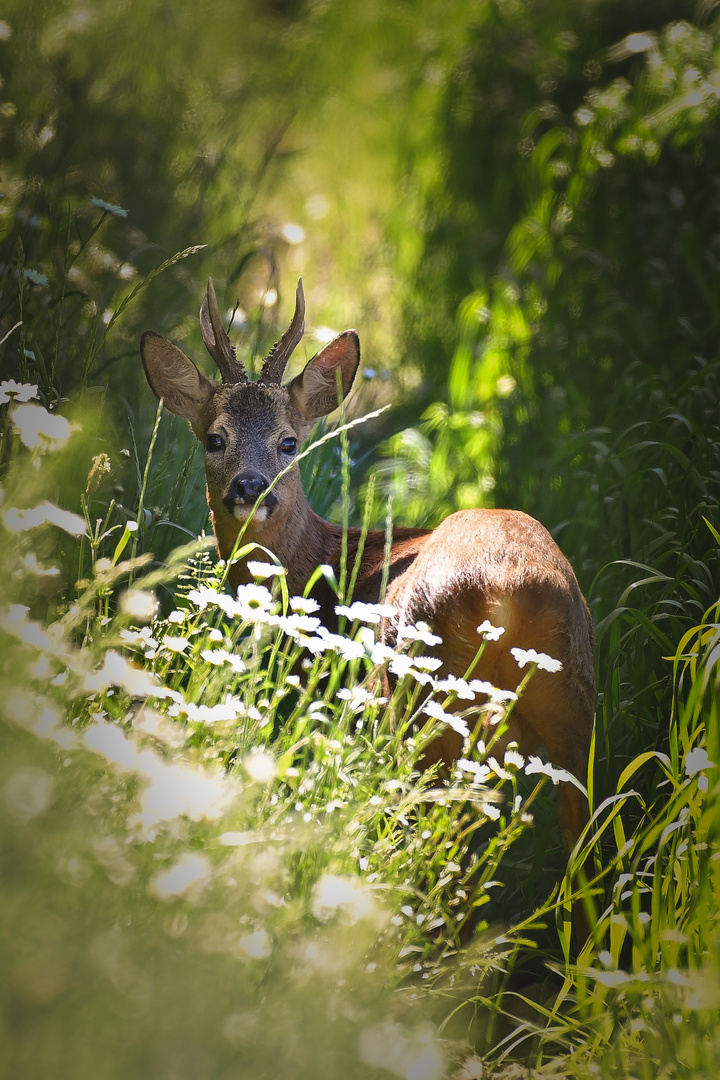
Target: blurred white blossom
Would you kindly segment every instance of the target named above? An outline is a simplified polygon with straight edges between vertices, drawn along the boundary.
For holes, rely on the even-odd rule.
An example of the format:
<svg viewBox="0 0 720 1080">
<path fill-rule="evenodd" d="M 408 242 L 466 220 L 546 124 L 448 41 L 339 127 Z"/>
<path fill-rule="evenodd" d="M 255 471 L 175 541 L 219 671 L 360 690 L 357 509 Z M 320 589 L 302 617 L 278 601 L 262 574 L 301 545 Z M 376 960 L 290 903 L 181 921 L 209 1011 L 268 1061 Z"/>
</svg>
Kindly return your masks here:
<svg viewBox="0 0 720 1080">
<path fill-rule="evenodd" d="M 66 441 L 74 428 L 66 418 L 58 414 L 50 413 L 41 405 L 30 403 L 17 405 L 13 410 L 12 419 L 15 428 L 19 431 L 20 437 L 25 446 L 31 449 L 59 449 Z"/>
<path fill-rule="evenodd" d="M 341 913 L 346 921 L 353 924 L 363 918 L 374 917 L 378 915 L 378 906 L 374 895 L 363 880 L 326 873 L 316 885 L 313 893 L 312 908 L 313 915 L 320 921 L 326 921 L 337 913 Z"/>
<path fill-rule="evenodd" d="M 168 697 L 180 702 L 184 701 L 181 694 L 157 683 L 149 672 L 134 665 L 120 654 L 111 650 L 104 655 L 102 667 L 84 676 L 84 689 L 91 694 L 101 692 L 112 685 L 121 687 L 136 698 L 149 696 Z"/>
<path fill-rule="evenodd" d="M 33 508 L 22 509 L 11 506 L 4 514 L 4 524 L 9 531 L 15 533 L 38 527 L 47 524 L 53 524 L 71 535 L 78 536 L 84 534 L 86 530 L 85 522 L 80 516 L 45 501 Z"/>
<path fill-rule="evenodd" d="M 123 613 L 143 622 L 149 622 L 157 612 L 159 605 L 154 593 L 147 590 L 130 588 L 124 591 L 120 597 L 120 608 Z"/>
<path fill-rule="evenodd" d="M 212 875 L 212 868 L 209 858 L 197 852 L 186 852 L 180 856 L 174 864 L 156 876 L 152 882 L 152 891 L 162 899 L 169 899 L 176 896 L 196 893 L 209 883 Z"/>
<path fill-rule="evenodd" d="M 253 750 L 243 760 L 243 767 L 253 781 L 266 784 L 273 780 L 277 772 L 277 767 L 275 759 L 272 754 L 262 750 Z"/>
<path fill-rule="evenodd" d="M 18 769 L 10 775 L 5 784 L 2 792 L 6 807 L 15 818 L 21 822 L 27 822 L 47 811 L 53 802 L 55 781 L 49 773 L 37 766 L 26 766 Z"/>
<path fill-rule="evenodd" d="M 691 777 L 706 769 L 714 767 L 714 763 L 710 760 L 706 750 L 703 748 L 696 747 L 688 752 L 685 757 L 685 772 L 687 777 Z"/>
<path fill-rule="evenodd" d="M 240 938 L 238 943 L 242 951 L 248 956 L 254 959 L 263 959 L 269 956 L 272 951 L 272 941 L 268 932 L 263 929 L 258 929 L 251 933 L 244 935 Z"/>
<path fill-rule="evenodd" d="M 202 704 L 197 705 L 188 701 L 177 707 L 177 711 L 185 713 L 190 721 L 210 725 L 221 722 L 236 720 L 242 713 L 237 704 L 230 699 L 210 706 Z"/>
<path fill-rule="evenodd" d="M 435 1039 L 433 1029 L 427 1024 L 412 1030 L 388 1019 L 364 1030 L 360 1035 L 359 1048 L 361 1060 L 370 1066 L 389 1072 L 406 1080 L 441 1080 L 446 1074 L 445 1064 L 440 1045 Z"/>
<path fill-rule="evenodd" d="M 149 748 L 138 749 L 134 741 L 130 740 L 119 727 L 103 721 L 97 721 L 85 731 L 84 742 L 88 748 L 97 752 L 123 770 L 138 773 L 145 779 L 146 785 L 141 796 L 141 810 L 136 821 L 148 835 L 159 822 L 185 815 L 194 820 L 208 819 L 215 820 L 221 816 L 237 789 L 237 784 L 223 774 L 203 771 L 184 763 L 171 763 Z"/>
</svg>

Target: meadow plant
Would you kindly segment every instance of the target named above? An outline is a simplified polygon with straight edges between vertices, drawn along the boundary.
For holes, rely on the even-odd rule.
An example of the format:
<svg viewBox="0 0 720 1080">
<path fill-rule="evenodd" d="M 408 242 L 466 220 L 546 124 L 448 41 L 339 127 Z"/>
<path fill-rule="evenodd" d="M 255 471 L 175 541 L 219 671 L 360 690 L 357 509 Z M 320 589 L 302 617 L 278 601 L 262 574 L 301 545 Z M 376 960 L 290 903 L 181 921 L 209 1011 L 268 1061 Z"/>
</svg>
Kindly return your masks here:
<svg viewBox="0 0 720 1080">
<path fill-rule="evenodd" d="M 532 823 L 530 807 L 542 783 L 567 777 L 515 749 L 495 750 L 505 719 L 536 666 L 553 667 L 553 659 L 530 651 L 518 656 L 518 688 L 503 691 L 473 678 L 440 677 L 430 649 L 438 640 L 425 625 L 403 627 L 397 651 L 376 643 L 374 631 L 386 606 L 338 602 L 341 630 L 332 633 L 320 623 L 313 598 L 288 596 L 282 568 L 261 558 L 249 562 L 256 581 L 226 593 L 227 566 L 211 560 L 201 539 L 160 570 L 142 548 L 142 493 L 136 518 L 113 520 L 114 507 L 92 521 L 87 495 L 106 473 L 106 456 L 87 453 L 88 481 L 77 512 L 43 498 L 42 480 L 83 437 L 79 428 L 35 402 L 30 385 L 7 390 L 17 400 L 5 421 L 15 446 L 4 480 L 0 525 L 8 588 L 2 606 L 2 794 L 7 825 L 1 842 L 9 885 L 3 900 L 3 943 L 10 1071 L 32 1075 L 52 1059 L 55 1075 L 89 1076 L 95 1054 L 113 1058 L 106 1075 L 123 1076 L 154 1061 L 205 1060 L 228 1069 L 240 1053 L 248 1076 L 281 1067 L 303 1076 L 376 1075 L 386 1041 L 392 1037 L 391 1074 L 432 1080 L 447 1075 L 450 1059 L 431 1007 L 464 970 L 463 992 L 505 966 L 513 950 L 511 928 L 490 932 L 482 917 L 507 847 Z M 463 754 L 449 779 L 421 767 L 422 752 L 446 724 L 463 735 Z M 486 930 L 471 965 L 457 955 L 472 925 Z M 478 628 L 478 652 L 503 629 L 486 624 Z M 517 783 L 523 773 L 544 773 L 528 796 Z M 174 604 L 161 606 L 158 590 L 175 580 Z M 280 1047 L 271 1035 L 282 1018 Z M 83 575 L 67 579 L 68 565 Z"/>
</svg>

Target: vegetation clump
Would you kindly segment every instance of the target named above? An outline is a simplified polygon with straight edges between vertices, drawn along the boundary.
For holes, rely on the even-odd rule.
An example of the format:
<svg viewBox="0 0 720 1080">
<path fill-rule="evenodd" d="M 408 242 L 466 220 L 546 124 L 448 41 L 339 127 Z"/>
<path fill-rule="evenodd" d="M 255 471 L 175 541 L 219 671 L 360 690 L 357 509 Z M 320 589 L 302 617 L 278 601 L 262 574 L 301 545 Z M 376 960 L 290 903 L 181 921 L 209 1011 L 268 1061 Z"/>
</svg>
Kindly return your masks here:
<svg viewBox="0 0 720 1080">
<path fill-rule="evenodd" d="M 0 946 L 3 1076 L 397 1076 L 412 1080 L 496 1076 L 711 1077 L 717 1061 L 720 738 L 717 292 L 720 26 L 712 9 L 667 2 L 458 3 L 451 20 L 435 0 L 404 7 L 340 5 L 215 4 L 216 22 L 185 6 L 131 0 L 121 9 L 11 0 L 0 24 L 5 72 L 0 105 L 0 556 L 3 568 L 0 641 Z M 284 325 L 282 286 L 301 272 L 324 322 L 307 330 L 321 344 L 350 321 L 363 329 L 365 378 L 344 424 L 320 430 L 301 467 L 313 508 L 340 523 L 431 525 L 466 505 L 511 505 L 543 520 L 571 559 L 594 614 L 599 692 L 588 792 L 594 820 L 567 861 L 550 803 L 561 772 L 510 747 L 501 757 L 494 739 L 538 666 L 552 669 L 552 656 L 519 654 L 516 685 L 496 688 L 436 677 L 430 627 L 416 626 L 393 652 L 375 641 L 379 608 L 352 603 L 352 565 L 336 580 L 338 632 L 323 629 L 310 596 L 293 596 L 270 553 L 249 552 L 255 581 L 232 595 L 208 537 L 202 472 L 189 431 L 154 410 L 138 359 L 139 333 L 151 324 L 181 343 L 195 335 L 195 304 L 212 272 L 226 324 L 253 366 Z M 463 754 L 450 776 L 420 767 L 425 747 L 449 723 L 463 736 Z M 155 65 L 137 64 L 149 28 L 167 43 Z M 577 950 L 571 912 L 584 903 L 592 937 Z M 478 649 L 501 628 L 478 627 Z"/>
</svg>

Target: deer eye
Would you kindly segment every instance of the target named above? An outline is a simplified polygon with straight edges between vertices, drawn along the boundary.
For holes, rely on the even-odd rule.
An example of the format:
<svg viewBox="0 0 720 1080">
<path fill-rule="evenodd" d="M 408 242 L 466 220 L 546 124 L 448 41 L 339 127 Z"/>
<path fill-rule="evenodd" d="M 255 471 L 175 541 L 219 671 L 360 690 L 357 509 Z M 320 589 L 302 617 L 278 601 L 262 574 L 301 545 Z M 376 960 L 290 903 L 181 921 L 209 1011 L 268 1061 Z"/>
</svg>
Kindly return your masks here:
<svg viewBox="0 0 720 1080">
<path fill-rule="evenodd" d="M 297 440 L 294 438 L 285 438 L 280 444 L 280 451 L 284 454 L 290 455 L 295 454 L 297 447 Z"/>
<path fill-rule="evenodd" d="M 206 437 L 205 444 L 205 448 L 208 453 L 216 453 L 220 451 L 224 448 L 224 442 L 221 436 L 217 434 L 210 434 Z"/>
</svg>

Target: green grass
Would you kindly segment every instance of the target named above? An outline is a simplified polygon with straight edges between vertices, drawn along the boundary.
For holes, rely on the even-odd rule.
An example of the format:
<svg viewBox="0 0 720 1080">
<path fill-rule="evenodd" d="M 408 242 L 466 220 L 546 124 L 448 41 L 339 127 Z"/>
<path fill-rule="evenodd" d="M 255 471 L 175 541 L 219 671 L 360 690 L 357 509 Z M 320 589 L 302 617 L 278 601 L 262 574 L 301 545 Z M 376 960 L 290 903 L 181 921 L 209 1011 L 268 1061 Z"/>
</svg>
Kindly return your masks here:
<svg viewBox="0 0 720 1080">
<path fill-rule="evenodd" d="M 434 4 L 395 23 L 387 72 L 399 74 L 396 51 L 417 63 L 389 84 L 358 63 L 377 34 L 369 18 L 359 31 L 340 5 L 324 6 L 279 42 L 258 21 L 246 43 L 261 79 L 244 100 L 206 64 L 189 8 L 165 63 L 184 76 L 134 99 L 122 89 L 144 6 L 132 4 L 113 34 L 101 18 L 70 44 L 70 28 L 14 16 L 5 135 L 0 359 L 47 412 L 16 414 L 15 388 L 2 384 L 1 423 L 0 790 L 1 1076 L 399 1076 L 414 1080 L 512 1074 L 514 1066 L 573 1077 L 714 1077 L 718 1048 L 719 573 L 716 162 L 717 25 L 658 24 L 656 51 L 593 67 L 630 28 L 645 31 L 678 13 L 633 4 L 621 31 L 612 5 L 550 4 L 544 10 L 511 5 L 460 15 L 433 38 Z M 156 413 L 137 360 L 137 330 L 155 325 L 192 349 L 197 279 L 210 270 L 250 311 L 244 345 L 258 351 L 273 338 L 273 316 L 252 297 L 302 262 L 277 231 L 288 215 L 319 234 L 303 255 L 318 285 L 317 321 L 358 320 L 368 364 L 390 368 L 410 424 L 376 461 L 377 426 L 332 436 L 301 462 L 313 507 L 339 522 L 433 524 L 458 506 L 502 503 L 526 509 L 550 526 L 575 567 L 596 619 L 598 698 L 590 786 L 594 825 L 570 860 L 589 880 L 577 887 L 559 840 L 550 781 L 508 762 L 509 777 L 460 770 L 447 781 L 418 769 L 423 747 L 443 722 L 421 710 L 422 643 L 393 660 L 374 649 L 371 624 L 346 622 L 338 639 L 323 638 L 274 575 L 233 599 L 211 551 L 200 456 L 186 427 Z M 385 103 L 363 112 L 368 153 L 343 189 L 332 186 L 358 153 L 353 93 L 315 109 L 321 90 L 304 83 L 304 105 L 323 160 L 316 170 L 268 132 L 285 131 L 288 89 L 301 65 L 335 88 L 336 52 L 321 49 L 326 23 L 346 42 L 348 80 L 359 100 Z M 593 937 L 578 957 L 570 930 L 574 888 L 593 919 Z M 57 102 L 58 126 L 48 144 L 31 141 L 24 116 L 54 125 L 45 99 Z M 379 377 L 363 383 L 362 410 L 383 404 L 391 389 Z M 28 447 L 20 433 L 33 417 L 57 434 Z M 304 204 L 323 187 L 331 210 L 320 225 Z M 116 132 L 137 131 L 149 140 L 116 154 Z M 88 130 L 103 153 L 87 155 L 77 132 Z M 408 668 L 386 692 L 390 664 Z M 227 131 L 243 130 L 242 146 L 224 142 Z M 172 251 L 209 238 L 211 249 Z M 104 41 L 116 50 L 106 72 Z"/>
<path fill-rule="evenodd" d="M 612 1068 L 614 1075 L 660 1075 L 677 1053 L 700 1075 L 714 1036 L 718 771 L 717 604 L 679 638 L 667 669 L 673 684 L 667 745 L 636 754 L 623 768 L 612 794 L 596 789 L 595 835 L 586 839 L 597 865 L 585 890 L 598 917 L 593 939 L 575 962 L 570 929 L 570 874 L 555 887 L 540 873 L 519 898 L 514 882 L 553 821 L 540 810 L 540 833 L 529 829 L 542 787 L 514 764 L 481 776 L 460 770 L 447 782 L 417 768 L 423 748 L 443 724 L 426 713 L 419 690 L 430 676 L 419 641 L 398 661 L 377 650 L 370 621 L 348 621 L 340 637 L 322 636 L 308 602 L 290 598 L 270 565 L 234 599 L 224 589 L 225 568 L 193 542 L 160 568 L 153 565 L 139 521 L 154 464 L 150 452 L 142 467 L 141 495 L 128 525 L 109 504 L 97 527 L 83 495 L 73 517 L 34 527 L 13 510 L 20 498 L 28 514 L 59 470 L 84 456 L 91 489 L 103 471 L 86 436 L 80 432 L 28 449 L 17 434 L 3 490 L 3 558 L 10 586 L 3 617 L 3 790 L 8 823 L 2 846 L 7 879 L 3 915 L 10 1073 L 38 1074 L 52 1057 L 56 1075 L 89 1075 L 95 1054 L 114 1057 L 107 1076 L 147 1069 L 176 1043 L 220 1069 L 242 1048 L 248 1076 L 267 1069 L 269 1026 L 284 1016 L 283 1060 L 301 1075 L 373 1075 L 383 1056 L 370 1048 L 392 1037 L 405 1055 L 395 1072 L 446 1076 L 451 1062 L 475 1049 L 490 1061 L 522 1060 L 549 1067 L 558 1054 L 578 1076 Z M 632 614 L 635 638 L 653 631 L 652 610 Z M 384 700 L 387 665 L 399 675 L 389 700 Z M 629 617 L 623 597 L 611 626 Z M 316 1005 L 308 1014 L 308 979 Z"/>
</svg>

